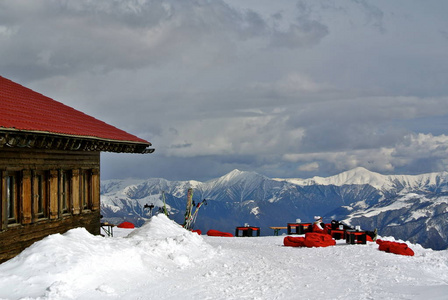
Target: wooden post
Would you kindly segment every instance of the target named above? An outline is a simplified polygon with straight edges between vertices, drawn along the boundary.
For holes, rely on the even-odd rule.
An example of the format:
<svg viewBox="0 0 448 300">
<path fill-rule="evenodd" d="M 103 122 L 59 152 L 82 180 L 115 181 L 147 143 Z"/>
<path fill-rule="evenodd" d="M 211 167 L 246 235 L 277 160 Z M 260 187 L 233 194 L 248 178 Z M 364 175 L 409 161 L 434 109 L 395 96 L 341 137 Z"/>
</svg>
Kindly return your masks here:
<svg viewBox="0 0 448 300">
<path fill-rule="evenodd" d="M 36 175 L 36 171 L 33 171 L 32 182 L 32 196 L 31 194 L 32 200 L 32 221 L 35 222 L 38 220 L 38 214 L 37 216 L 38 208 L 38 199 L 39 195 L 38 188 L 38 179 Z"/>
<path fill-rule="evenodd" d="M 59 206 L 58 213 L 58 217 L 62 217 L 63 211 L 63 205 L 62 203 L 64 195 L 63 194 L 63 171 L 61 168 L 58 173 L 58 208 Z"/>
<path fill-rule="evenodd" d="M 80 214 L 80 173 L 79 169 L 75 169 L 73 170 L 72 171 L 72 203 L 73 201 L 72 213 L 75 215 Z"/>
<path fill-rule="evenodd" d="M 59 186 L 58 185 L 58 170 L 51 170 L 50 173 L 49 180 L 50 184 L 49 191 L 49 196 L 50 219 L 57 219 L 59 214 L 58 211 L 58 201 L 59 203 L 58 190 Z"/>
<path fill-rule="evenodd" d="M 1 190 L 0 197 L 0 213 L 1 211 L 0 218 L 0 228 L 2 229 L 6 229 L 8 222 L 7 214 L 6 185 L 6 181 L 5 174 L 4 172 L 0 172 L 1 176 L 1 180 L 0 181 L 1 187 L 0 192 Z"/>
<path fill-rule="evenodd" d="M 22 216 L 22 224 L 30 224 L 32 221 L 32 192 L 31 171 L 29 170 L 23 170 L 22 172 L 22 176 L 21 195 L 20 199 L 21 205 L 20 204 Z"/>
</svg>

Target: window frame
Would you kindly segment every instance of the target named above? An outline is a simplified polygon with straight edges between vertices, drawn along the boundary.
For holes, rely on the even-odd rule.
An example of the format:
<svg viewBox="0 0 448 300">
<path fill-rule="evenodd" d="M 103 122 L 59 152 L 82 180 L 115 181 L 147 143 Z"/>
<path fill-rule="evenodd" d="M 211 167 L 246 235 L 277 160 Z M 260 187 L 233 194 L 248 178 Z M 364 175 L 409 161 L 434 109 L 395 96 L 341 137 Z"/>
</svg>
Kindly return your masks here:
<svg viewBox="0 0 448 300">
<path fill-rule="evenodd" d="M 91 210 L 92 204 L 92 190 L 93 192 L 92 185 L 92 170 L 90 169 L 82 169 L 81 172 L 80 193 L 81 199 L 80 203 L 81 211 L 84 211 Z"/>
<path fill-rule="evenodd" d="M 44 219 L 48 219 L 49 214 L 48 212 L 49 190 L 49 183 L 48 179 L 49 177 L 48 172 L 43 170 L 35 171 L 34 170 L 32 179 L 33 181 L 32 190 L 33 188 L 33 201 L 32 205 L 33 211 L 33 215 L 34 219 L 39 220 Z"/>
<path fill-rule="evenodd" d="M 72 196 L 72 188 L 73 190 L 72 179 L 73 175 L 72 170 L 68 169 L 63 169 L 65 170 L 61 170 L 60 179 L 60 213 L 63 215 L 71 214 L 72 210 L 73 201 Z"/>
<path fill-rule="evenodd" d="M 5 181 L 5 203 L 6 201 L 5 207 L 6 211 L 5 216 L 7 225 L 9 226 L 13 225 L 20 224 L 20 202 L 21 182 L 20 171 L 9 171 L 4 173 Z"/>
</svg>

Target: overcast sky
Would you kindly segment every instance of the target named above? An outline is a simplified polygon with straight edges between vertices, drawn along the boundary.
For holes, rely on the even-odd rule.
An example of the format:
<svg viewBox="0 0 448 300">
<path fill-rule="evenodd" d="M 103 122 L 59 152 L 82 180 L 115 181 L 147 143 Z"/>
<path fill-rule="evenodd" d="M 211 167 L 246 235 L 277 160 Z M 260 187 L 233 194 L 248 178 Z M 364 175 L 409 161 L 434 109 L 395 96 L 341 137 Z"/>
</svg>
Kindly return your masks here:
<svg viewBox="0 0 448 300">
<path fill-rule="evenodd" d="M 385 174 L 415 174 L 448 170 L 448 0 L 384 0 L 289 0 L 152 0 L 117 1 L 107 0 L 0 0 L 0 71 L 1 75 L 151 142 L 156 150 L 152 155 L 102 153 L 102 179 L 134 177 L 139 178 L 159 177 L 174 180 L 206 180 L 220 176 L 234 169 L 257 172 L 272 177 L 295 177 L 330 176 L 359 166 Z"/>
</svg>

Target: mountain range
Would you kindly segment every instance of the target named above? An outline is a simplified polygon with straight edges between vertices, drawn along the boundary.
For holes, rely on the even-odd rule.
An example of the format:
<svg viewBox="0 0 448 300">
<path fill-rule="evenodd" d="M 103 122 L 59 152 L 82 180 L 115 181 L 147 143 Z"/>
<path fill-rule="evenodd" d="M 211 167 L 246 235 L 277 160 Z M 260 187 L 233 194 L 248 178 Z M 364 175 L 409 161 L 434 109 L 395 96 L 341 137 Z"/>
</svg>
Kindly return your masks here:
<svg viewBox="0 0 448 300">
<path fill-rule="evenodd" d="M 289 178 L 290 179 L 270 178 L 254 172 L 235 170 L 221 177 L 204 182 L 194 181 L 170 181 L 158 178 L 152 178 L 145 180 L 101 180 L 101 209 L 103 220 L 115 224 L 128 221 L 140 226 L 163 206 L 162 195 L 163 191 L 170 218 L 183 225 L 186 203 L 188 188 L 193 188 L 193 199 L 197 204 L 205 198 L 207 204 L 200 208 L 194 228 L 205 231 L 212 229 L 234 233 L 236 226 L 248 225 L 260 227 L 261 235 L 273 235 L 272 226 L 285 226 L 289 223 L 313 221 L 314 216 L 319 215 L 328 223 L 335 219 L 366 230 L 378 229 L 379 235 L 390 236 L 437 250 L 448 249 L 448 172 L 431 173 L 418 175 L 384 175 L 370 171 L 364 168 L 357 168 L 329 177 L 315 177 L 307 179 Z M 153 204 L 153 210 L 144 207 Z"/>
</svg>

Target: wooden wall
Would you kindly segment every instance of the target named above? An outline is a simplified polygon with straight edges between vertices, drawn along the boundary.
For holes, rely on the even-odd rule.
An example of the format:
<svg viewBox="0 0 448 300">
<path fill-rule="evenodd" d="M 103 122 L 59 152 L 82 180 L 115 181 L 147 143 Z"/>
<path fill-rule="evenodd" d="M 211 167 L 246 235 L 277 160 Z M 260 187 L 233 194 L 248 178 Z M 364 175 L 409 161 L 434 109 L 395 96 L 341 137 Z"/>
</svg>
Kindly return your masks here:
<svg viewBox="0 0 448 300">
<path fill-rule="evenodd" d="M 99 189 L 100 181 L 100 152 L 41 150 L 36 150 L 24 148 L 12 148 L 0 147 L 0 194 L 1 198 L 0 213 L 0 262 L 15 256 L 34 242 L 50 234 L 57 233 L 63 233 L 72 228 L 84 227 L 93 234 L 100 234 L 100 193 Z M 7 180 L 8 176 L 17 176 L 17 220 L 11 221 L 8 217 Z M 44 186 L 43 212 L 39 213 L 37 201 L 38 178 L 39 174 L 43 174 L 44 182 L 40 184 Z M 69 207 L 64 210 L 65 202 Z M 68 180 L 64 174 L 69 174 Z"/>
<path fill-rule="evenodd" d="M 12 170 L 37 169 L 46 170 L 66 168 L 71 169 L 77 168 L 94 169 L 99 169 L 100 157 L 100 152 L 92 151 L 68 151 L 46 150 L 34 150 L 26 148 L 18 148 L 0 147 L 0 170 Z"/>
<path fill-rule="evenodd" d="M 17 255 L 26 248 L 30 246 L 35 242 L 51 234 L 59 233 L 63 233 L 71 229 L 79 227 L 84 227 L 91 233 L 96 235 L 100 234 L 100 211 L 93 211 L 91 212 L 69 217 L 64 217 L 58 220 L 54 220 L 40 223 L 35 223 L 24 226 L 17 226 L 9 228 L 7 231 L 0 232 L 0 263 L 1 263 Z"/>
</svg>

